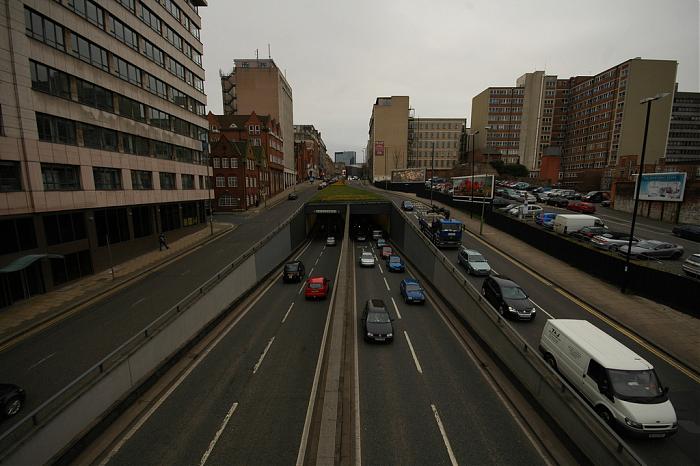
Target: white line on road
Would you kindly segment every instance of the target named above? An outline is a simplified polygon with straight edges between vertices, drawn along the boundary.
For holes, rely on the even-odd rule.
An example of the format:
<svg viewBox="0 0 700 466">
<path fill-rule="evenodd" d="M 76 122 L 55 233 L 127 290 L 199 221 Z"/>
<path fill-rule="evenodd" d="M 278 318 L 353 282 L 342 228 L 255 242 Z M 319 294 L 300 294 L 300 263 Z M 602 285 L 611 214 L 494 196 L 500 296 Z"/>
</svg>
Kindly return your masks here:
<svg viewBox="0 0 700 466">
<path fill-rule="evenodd" d="M 530 299 L 533 304 L 539 309 L 552 319 L 554 319 L 554 317 L 553 315 L 549 313 L 545 310 L 539 305 L 531 299 Z"/>
<path fill-rule="evenodd" d="M 294 302 L 292 302 L 289 308 L 285 314 L 282 320 L 282 322 L 283 324 L 286 320 L 289 314 L 292 309 L 293 305 L 294 307 Z"/>
<path fill-rule="evenodd" d="M 200 466 L 204 466 L 206 462 L 217 442 L 221 434 L 225 428 L 238 405 L 235 401 L 227 413 L 219 429 L 210 443 L 208 447 L 200 461 Z"/>
<path fill-rule="evenodd" d="M 422 374 L 422 368 L 419 362 L 416 354 L 412 345 L 410 338 L 405 330 L 404 329 L 404 334 L 407 342 L 409 346 L 416 368 L 419 373 Z"/>
<path fill-rule="evenodd" d="M 431 404 L 431 408 L 433 412 L 434 416 L 442 437 L 450 459 L 450 461 L 453 466 L 457 466 L 458 463 L 452 450 L 450 443 L 443 425 L 437 410 L 434 404 Z"/>
<path fill-rule="evenodd" d="M 55 355 L 56 353 L 54 352 L 43 358 L 38 361 L 32 365 L 27 368 L 27 372 L 46 361 Z"/>
<path fill-rule="evenodd" d="M 378 260 L 376 261 L 379 268 L 381 274 L 385 273 L 384 272 L 381 266 L 381 265 Z"/>
<path fill-rule="evenodd" d="M 261 355 L 258 361 L 253 368 L 253 374 L 255 374 L 259 368 L 262 363 L 264 358 L 275 339 L 274 335 L 269 341 L 267 345 Z"/>
<path fill-rule="evenodd" d="M 314 268 L 313 266 L 309 273 L 309 276 L 310 278 L 313 273 Z"/>
<path fill-rule="evenodd" d="M 315 267 L 317 265 L 320 258 L 319 256 L 315 261 L 314 264 Z"/>
<path fill-rule="evenodd" d="M 130 307 L 133 307 L 144 301 L 146 298 L 144 297 L 142 298 L 141 298 L 130 305 Z"/>
<path fill-rule="evenodd" d="M 393 297 L 391 297 L 391 300 L 395 309 L 396 314 L 399 319 L 402 319 L 402 317 L 400 313 L 397 305 Z"/>
<path fill-rule="evenodd" d="M 302 294 L 300 293 L 304 290 L 306 283 L 302 283 L 302 285 L 299 290 L 298 294 Z"/>
<path fill-rule="evenodd" d="M 389 292 L 390 290 L 390 288 L 388 283 L 386 279 L 386 277 L 383 277 L 384 282 L 386 287 Z"/>
</svg>

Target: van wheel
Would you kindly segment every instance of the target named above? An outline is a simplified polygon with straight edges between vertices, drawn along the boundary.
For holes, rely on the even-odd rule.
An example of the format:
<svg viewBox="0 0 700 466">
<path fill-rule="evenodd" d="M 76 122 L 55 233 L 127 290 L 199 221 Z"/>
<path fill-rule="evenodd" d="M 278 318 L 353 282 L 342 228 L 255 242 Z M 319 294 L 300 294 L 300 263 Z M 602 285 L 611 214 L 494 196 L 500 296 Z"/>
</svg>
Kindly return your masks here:
<svg viewBox="0 0 700 466">
<path fill-rule="evenodd" d="M 612 415 L 608 409 L 602 406 L 597 406 L 595 409 L 596 412 L 605 423 L 612 427 L 614 419 Z"/>
<path fill-rule="evenodd" d="M 549 353 L 545 354 L 544 359 L 547 363 L 553 370 L 557 371 L 557 364 L 555 359 L 552 354 Z"/>
</svg>

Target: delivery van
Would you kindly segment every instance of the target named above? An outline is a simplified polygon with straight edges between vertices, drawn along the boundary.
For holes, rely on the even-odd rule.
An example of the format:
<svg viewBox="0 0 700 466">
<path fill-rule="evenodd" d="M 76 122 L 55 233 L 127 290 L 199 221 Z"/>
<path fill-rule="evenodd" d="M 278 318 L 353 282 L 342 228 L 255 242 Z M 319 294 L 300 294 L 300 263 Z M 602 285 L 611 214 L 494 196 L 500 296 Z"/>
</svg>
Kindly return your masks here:
<svg viewBox="0 0 700 466">
<path fill-rule="evenodd" d="M 652 365 L 641 357 L 606 333 L 585 320 L 563 319 L 548 319 L 544 327 L 539 347 L 545 360 L 568 381 L 587 400 L 602 419 L 612 427 L 616 424 L 629 433 L 650 438 L 662 438 L 675 434 L 678 428 L 676 413 L 668 397 L 668 387 L 663 387 Z"/>
<path fill-rule="evenodd" d="M 556 216 L 554 223 L 554 231 L 561 234 L 570 234 L 580 230 L 585 227 L 606 227 L 603 221 L 594 216 L 582 214 L 560 214 Z"/>
</svg>

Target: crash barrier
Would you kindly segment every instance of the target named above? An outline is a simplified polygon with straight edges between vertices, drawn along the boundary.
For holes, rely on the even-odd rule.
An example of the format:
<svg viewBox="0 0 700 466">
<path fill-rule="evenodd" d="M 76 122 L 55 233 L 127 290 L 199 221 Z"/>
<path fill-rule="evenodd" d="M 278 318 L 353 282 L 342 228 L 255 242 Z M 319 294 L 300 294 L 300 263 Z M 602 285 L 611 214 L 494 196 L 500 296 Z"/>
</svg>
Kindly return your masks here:
<svg viewBox="0 0 700 466">
<path fill-rule="evenodd" d="M 377 187 L 381 189 L 387 189 L 391 191 L 396 191 L 410 193 L 416 193 L 416 194 L 425 190 L 424 182 L 416 183 L 398 183 L 390 182 L 386 183 L 378 181 L 373 183 Z"/>
<path fill-rule="evenodd" d="M 301 228 L 305 228 L 303 207 L 299 207 L 288 219 L 265 236 L 239 257 L 216 273 L 174 306 L 166 311 L 129 339 L 41 405 L 27 415 L 0 436 L 0 462 L 7 464 L 45 464 L 55 459 L 146 380 L 209 324 L 272 272 L 305 240 L 306 236 L 301 234 Z"/>
<path fill-rule="evenodd" d="M 537 350 L 531 347 L 513 328 L 480 294 L 459 272 L 456 265 L 451 263 L 420 231 L 416 225 L 402 212 L 394 207 L 391 213 L 391 241 L 410 263 L 437 289 L 461 320 L 480 337 L 500 361 L 541 406 L 558 426 L 593 464 L 642 464 L 642 462 L 618 435 L 602 422 L 586 402 L 555 372 L 544 361 Z"/>
<path fill-rule="evenodd" d="M 511 235 L 526 243 L 591 275 L 620 287 L 625 277 L 624 269 L 625 258 L 589 248 L 574 240 L 498 212 L 492 211 L 488 205 L 485 211 L 485 222 L 491 226 Z M 644 261 L 631 261 L 628 270 L 627 289 L 635 294 L 669 306 L 693 317 L 700 318 L 700 307 L 697 300 L 697 281 L 689 277 L 660 270 L 646 266 Z M 442 193 L 433 193 L 434 200 L 466 212 L 480 212 L 480 204 L 459 202 Z M 420 198 L 428 199 L 430 193 L 425 191 L 417 194 Z"/>
</svg>

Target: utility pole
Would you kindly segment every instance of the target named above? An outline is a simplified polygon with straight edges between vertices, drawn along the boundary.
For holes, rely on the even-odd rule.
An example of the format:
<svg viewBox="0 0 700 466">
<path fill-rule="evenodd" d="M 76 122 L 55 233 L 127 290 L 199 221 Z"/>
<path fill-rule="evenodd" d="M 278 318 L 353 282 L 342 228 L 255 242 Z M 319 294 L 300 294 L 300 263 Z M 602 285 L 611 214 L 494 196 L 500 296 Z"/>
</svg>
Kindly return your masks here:
<svg viewBox="0 0 700 466">
<path fill-rule="evenodd" d="M 433 193 L 434 175 L 434 171 L 435 167 L 434 167 L 435 145 L 435 141 L 433 141 L 432 144 L 431 165 L 430 191 L 431 212 L 433 209 Z"/>
<path fill-rule="evenodd" d="M 472 147 L 471 145 L 472 152 L 472 158 L 471 181 L 471 190 L 470 203 L 473 207 L 474 199 L 474 190 L 475 168 L 475 141 L 476 135 L 480 132 L 477 130 L 472 133 Z M 470 208 L 470 218 L 473 218 L 473 210 L 474 209 Z"/>
</svg>

